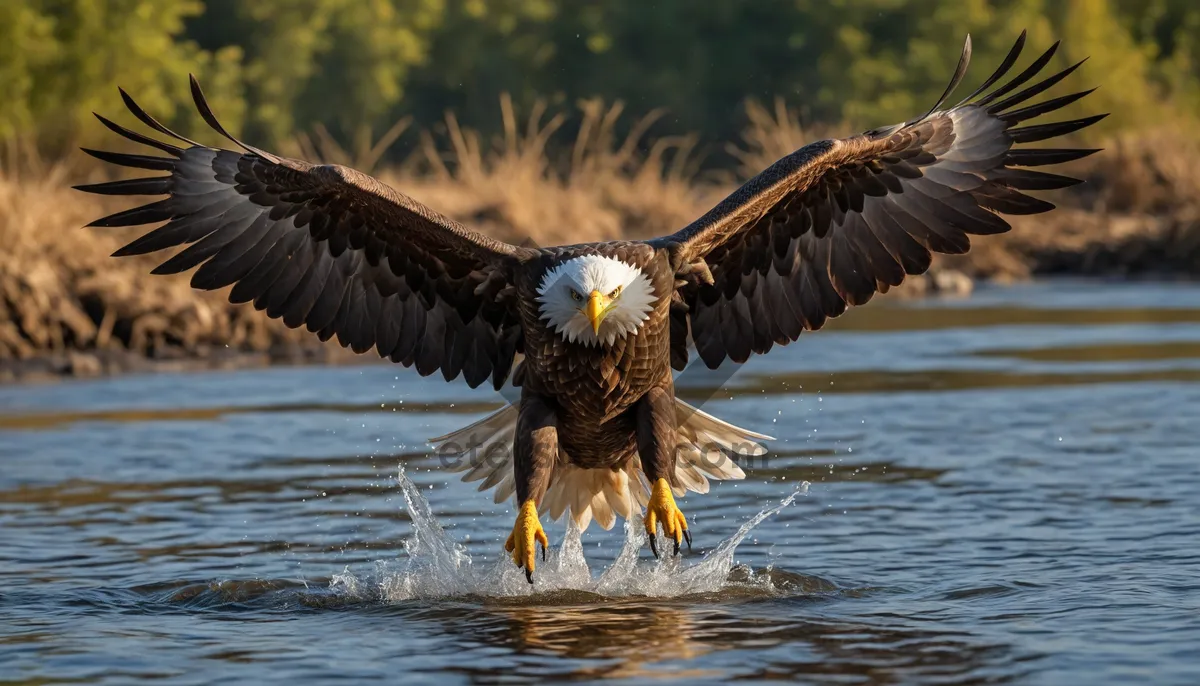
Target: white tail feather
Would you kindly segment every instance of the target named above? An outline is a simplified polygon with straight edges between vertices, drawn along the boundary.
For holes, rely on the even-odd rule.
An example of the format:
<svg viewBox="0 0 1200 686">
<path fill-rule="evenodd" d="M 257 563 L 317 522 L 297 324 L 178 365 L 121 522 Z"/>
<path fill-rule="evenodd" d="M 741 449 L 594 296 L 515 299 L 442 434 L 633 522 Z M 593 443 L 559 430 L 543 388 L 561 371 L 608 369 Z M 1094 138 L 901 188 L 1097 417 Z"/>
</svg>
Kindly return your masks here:
<svg viewBox="0 0 1200 686">
<path fill-rule="evenodd" d="M 635 454 L 623 470 L 579 468 L 560 456 L 539 510 L 554 522 L 569 510 L 579 528 L 584 531 L 593 519 L 605 529 L 610 529 L 618 517 L 625 518 L 641 513 L 649 499 L 650 486 L 642 470 L 640 458 Z M 729 455 L 756 457 L 765 454 L 766 449 L 758 440 L 773 440 L 768 436 L 735 426 L 706 413 L 676 398 L 677 432 L 685 443 L 676 460 L 676 497 L 688 492 L 708 493 L 710 486 L 709 480 L 735 480 L 744 478 L 744 471 Z M 481 481 L 478 491 L 495 488 L 494 501 L 499 504 L 515 496 L 512 445 L 518 417 L 518 405 L 508 405 L 498 411 L 464 428 L 430 440 L 443 458 L 458 458 L 449 469 L 464 473 L 463 482 Z"/>
</svg>

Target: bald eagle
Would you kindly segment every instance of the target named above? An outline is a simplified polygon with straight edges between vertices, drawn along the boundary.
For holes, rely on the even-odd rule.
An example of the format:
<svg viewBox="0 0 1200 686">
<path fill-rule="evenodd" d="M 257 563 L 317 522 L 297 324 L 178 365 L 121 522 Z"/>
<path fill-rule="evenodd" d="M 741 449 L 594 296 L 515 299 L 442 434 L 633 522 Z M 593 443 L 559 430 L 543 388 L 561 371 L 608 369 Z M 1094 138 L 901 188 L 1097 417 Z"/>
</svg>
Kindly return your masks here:
<svg viewBox="0 0 1200 686">
<path fill-rule="evenodd" d="M 284 158 L 240 142 L 220 126 L 193 77 L 190 89 L 203 120 L 241 150 L 213 149 L 176 134 L 147 114 L 122 89 L 121 98 L 135 117 L 166 140 L 131 131 L 97 115 L 106 127 L 163 155 L 84 151 L 115 165 L 160 171 L 166 175 L 80 186 L 82 191 L 113 195 L 162 195 L 166 198 L 96 220 L 89 226 L 114 227 L 164 223 L 114 253 L 136 255 L 185 246 L 153 271 L 165 275 L 197 268 L 190 283 L 201 290 L 229 287 L 231 302 L 250 302 L 268 315 L 362 353 L 369 350 L 421 373 L 501 388 L 510 377 L 521 397 L 497 413 L 435 442 L 475 457 L 460 466 L 501 502 L 513 497 L 518 514 L 505 548 L 532 583 L 537 544 L 549 545 L 538 515 L 559 519 L 567 511 L 581 527 L 641 515 L 655 556 L 658 527 L 678 550 L 691 533 L 674 497 L 709 490 L 708 480 L 744 477 L 730 456 L 759 450 L 766 436 L 721 421 L 675 398 L 672 369 L 683 370 L 693 350 L 710 369 L 781 346 L 930 267 L 932 253 L 965 253 L 971 236 L 1009 231 L 1002 214 L 1037 214 L 1055 207 L 1022 192 L 1065 188 L 1079 180 L 1029 168 L 1081 159 L 1096 150 L 1013 146 L 1075 133 L 1106 115 L 1033 125 L 1024 122 L 1074 103 L 1090 90 L 1027 104 L 1079 68 L 1076 64 L 1045 78 L 1036 78 L 1056 53 L 1057 43 L 1001 86 L 1026 42 L 1023 32 L 994 74 L 957 106 L 942 108 L 963 77 L 971 54 L 969 36 L 950 84 L 936 104 L 921 117 L 844 139 L 817 141 L 781 158 L 687 227 L 664 237 L 549 247 L 519 247 L 481 235 L 354 169 Z"/>
</svg>

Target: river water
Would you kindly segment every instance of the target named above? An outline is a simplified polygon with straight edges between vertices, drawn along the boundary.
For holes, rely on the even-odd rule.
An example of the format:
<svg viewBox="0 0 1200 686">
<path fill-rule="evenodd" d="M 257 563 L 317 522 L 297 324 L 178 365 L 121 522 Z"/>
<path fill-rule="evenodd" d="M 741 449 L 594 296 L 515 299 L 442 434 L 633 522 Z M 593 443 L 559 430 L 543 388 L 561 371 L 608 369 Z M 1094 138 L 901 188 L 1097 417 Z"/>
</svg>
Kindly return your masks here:
<svg viewBox="0 0 1200 686">
<path fill-rule="evenodd" d="M 813 683 L 1200 683 L 1200 286 L 1065 281 L 984 290 L 965 300 L 875 303 L 738 370 L 718 392 L 697 374 L 681 393 L 727 421 L 776 436 L 770 455 L 747 467 L 748 477 L 681 500 L 697 545 L 689 555 L 656 563 L 635 529 L 567 531 L 562 522 L 546 526 L 554 550 L 530 587 L 499 551 L 515 514 L 445 472 L 423 439 L 463 426 L 498 406 L 499 397 L 383 364 L 133 376 L 0 388 L 0 683 L 129 682 L 169 677 L 180 683 L 391 679 L 433 683 L 568 680 L 796 680 Z"/>
</svg>

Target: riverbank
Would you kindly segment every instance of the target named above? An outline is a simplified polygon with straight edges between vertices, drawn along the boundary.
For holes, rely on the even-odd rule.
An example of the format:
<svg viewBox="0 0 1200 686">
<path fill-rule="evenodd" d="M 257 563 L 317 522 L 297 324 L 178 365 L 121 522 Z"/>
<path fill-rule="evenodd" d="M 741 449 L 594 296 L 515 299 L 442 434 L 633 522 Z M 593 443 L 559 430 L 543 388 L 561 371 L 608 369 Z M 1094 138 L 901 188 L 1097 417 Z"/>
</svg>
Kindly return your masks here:
<svg viewBox="0 0 1200 686">
<path fill-rule="evenodd" d="M 52 170 L 30 179 L 0 177 L 0 308 L 0 382 L 58 375 L 86 376 L 155 369 L 201 368 L 344 360 L 353 356 L 333 344 L 321 344 L 305 331 L 292 331 L 248 307 L 228 304 L 225 291 L 201 292 L 189 288 L 187 274 L 161 278 L 148 273 L 159 260 L 152 256 L 116 259 L 108 256 L 135 235 L 136 230 L 80 228 L 122 205 L 70 190 L 66 172 Z M 1117 140 L 1099 159 L 1070 170 L 1090 181 L 1077 191 L 1053 198 L 1063 206 L 1051 214 L 1012 218 L 1012 233 L 978 239 L 969 255 L 938 258 L 929 274 L 911 279 L 887 297 L 915 297 L 937 293 L 967 294 L 977 281 L 1018 281 L 1040 276 L 1194 277 L 1200 275 L 1200 213 L 1191 150 L 1162 135 Z M 653 155 L 635 160 L 609 141 L 581 156 L 567 175 L 554 174 L 539 152 L 506 151 L 488 156 L 469 144 L 454 150 L 456 164 L 427 166 L 423 173 L 381 173 L 389 183 L 462 222 L 503 239 L 548 244 L 656 235 L 673 231 L 708 209 L 733 187 L 728 183 L 692 181 Z M 763 146 L 755 154 L 767 159 L 777 153 Z"/>
</svg>

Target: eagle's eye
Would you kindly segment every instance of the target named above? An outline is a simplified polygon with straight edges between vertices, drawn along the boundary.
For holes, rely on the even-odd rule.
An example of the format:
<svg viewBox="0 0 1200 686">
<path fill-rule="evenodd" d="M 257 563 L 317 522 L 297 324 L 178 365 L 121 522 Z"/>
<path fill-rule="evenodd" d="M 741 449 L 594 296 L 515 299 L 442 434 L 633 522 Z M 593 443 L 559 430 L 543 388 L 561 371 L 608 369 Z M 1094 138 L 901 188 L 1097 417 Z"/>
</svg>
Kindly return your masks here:
<svg viewBox="0 0 1200 686">
<path fill-rule="evenodd" d="M 615 298 L 620 295 L 622 290 L 622 286 L 617 286 L 613 291 L 608 294 L 608 298 Z"/>
<path fill-rule="evenodd" d="M 574 301 L 578 302 L 582 302 L 584 299 L 583 295 L 581 294 L 573 288 L 568 288 L 570 296 Z"/>
</svg>

